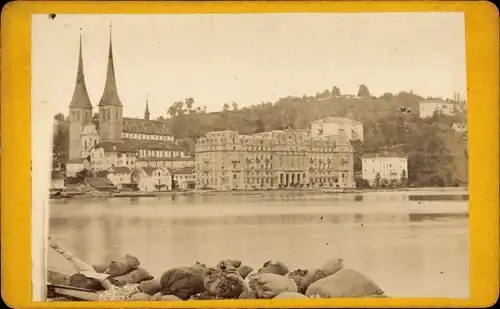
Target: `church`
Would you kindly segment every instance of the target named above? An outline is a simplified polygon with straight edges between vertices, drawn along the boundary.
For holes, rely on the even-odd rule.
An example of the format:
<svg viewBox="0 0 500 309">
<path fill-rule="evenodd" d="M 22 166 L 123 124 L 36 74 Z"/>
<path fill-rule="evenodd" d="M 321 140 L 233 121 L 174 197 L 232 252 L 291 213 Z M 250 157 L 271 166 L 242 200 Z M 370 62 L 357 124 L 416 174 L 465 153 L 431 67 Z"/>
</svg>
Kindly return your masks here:
<svg viewBox="0 0 500 309">
<path fill-rule="evenodd" d="M 194 160 L 185 149 L 176 144 L 175 139 L 169 130 L 165 122 L 157 120 L 151 120 L 147 98 L 143 119 L 123 117 L 123 105 L 118 93 L 113 56 L 112 37 L 110 25 L 110 36 L 107 72 L 103 93 L 97 105 L 98 111 L 98 119 L 93 118 L 93 106 L 90 100 L 85 81 L 84 66 L 82 51 L 82 39 L 80 35 L 78 64 L 76 82 L 73 95 L 69 105 L 69 159 L 66 163 L 66 176 L 74 176 L 79 172 L 85 169 L 95 172 L 107 171 L 113 168 L 126 168 L 132 172 L 147 167 L 181 168 L 194 165 Z"/>
</svg>

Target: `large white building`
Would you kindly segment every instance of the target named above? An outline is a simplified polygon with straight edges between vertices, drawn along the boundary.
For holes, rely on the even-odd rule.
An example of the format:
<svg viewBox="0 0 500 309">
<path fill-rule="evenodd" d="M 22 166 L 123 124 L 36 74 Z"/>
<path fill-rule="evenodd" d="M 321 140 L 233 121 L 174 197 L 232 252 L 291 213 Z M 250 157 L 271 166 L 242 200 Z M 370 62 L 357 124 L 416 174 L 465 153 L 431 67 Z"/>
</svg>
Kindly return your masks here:
<svg viewBox="0 0 500 309">
<path fill-rule="evenodd" d="M 407 156 L 391 153 L 384 152 L 379 154 L 367 154 L 362 157 L 362 178 L 368 181 L 372 186 L 384 180 L 390 181 L 400 181 L 404 178 L 408 179 L 408 160 Z"/>
<path fill-rule="evenodd" d="M 458 104 L 452 101 L 447 101 L 436 99 L 430 99 L 428 100 L 424 100 L 419 103 L 419 114 L 420 118 L 428 118 L 433 116 L 435 112 L 441 115 L 451 116 L 455 115 Z"/>
<path fill-rule="evenodd" d="M 196 187 L 200 189 L 236 190 L 261 189 L 296 188 L 355 188 L 353 165 L 353 148 L 347 140 L 338 135 L 312 137 L 309 130 L 278 130 L 250 135 L 241 135 L 235 131 L 228 131 L 210 132 L 198 140 L 196 146 Z"/>
<path fill-rule="evenodd" d="M 331 136 L 345 136 L 346 139 L 351 141 L 358 140 L 363 141 L 363 123 L 346 117 L 326 117 L 312 122 L 311 127 L 311 133 L 312 137 Z"/>
</svg>

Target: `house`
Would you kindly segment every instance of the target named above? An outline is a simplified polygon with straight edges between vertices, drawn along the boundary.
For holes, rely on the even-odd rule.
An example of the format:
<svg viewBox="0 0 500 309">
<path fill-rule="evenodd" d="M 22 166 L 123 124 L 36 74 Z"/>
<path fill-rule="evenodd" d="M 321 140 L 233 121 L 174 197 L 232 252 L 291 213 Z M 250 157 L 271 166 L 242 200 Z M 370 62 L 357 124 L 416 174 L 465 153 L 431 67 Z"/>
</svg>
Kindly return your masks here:
<svg viewBox="0 0 500 309">
<path fill-rule="evenodd" d="M 173 188 L 184 190 L 191 190 L 195 189 L 196 185 L 196 181 L 195 172 L 194 166 L 187 166 L 189 167 L 185 167 L 178 169 L 169 169 L 171 174 L 173 175 Z"/>
<path fill-rule="evenodd" d="M 436 112 L 440 115 L 454 116 L 458 105 L 456 102 L 437 99 L 430 99 L 419 102 L 419 115 L 421 119 L 433 117 Z"/>
<path fill-rule="evenodd" d="M 85 180 L 85 189 L 88 191 L 111 192 L 116 191 L 117 187 L 106 177 L 87 177 Z"/>
<path fill-rule="evenodd" d="M 312 122 L 311 127 L 311 135 L 314 137 L 339 136 L 344 136 L 348 140 L 352 141 L 357 140 L 363 141 L 363 123 L 346 117 L 326 117 Z"/>
<path fill-rule="evenodd" d="M 106 171 L 110 168 L 114 166 L 120 166 L 127 167 L 131 169 L 135 167 L 136 157 L 136 150 L 131 143 L 119 142 L 112 142 L 106 141 L 98 144 L 90 149 L 91 166 L 92 172 L 102 171 Z"/>
<path fill-rule="evenodd" d="M 139 190 L 147 192 L 156 191 L 167 191 L 172 189 L 172 177 L 168 169 L 163 168 L 159 167 L 144 167 L 140 169 L 139 184 Z"/>
<path fill-rule="evenodd" d="M 107 172 L 107 178 L 120 190 L 125 187 L 129 188 L 132 182 L 132 170 L 125 166 L 119 166 L 115 167 L 111 167 Z"/>
<path fill-rule="evenodd" d="M 462 133 L 467 132 L 467 123 L 463 122 L 454 122 L 452 126 L 452 128 L 455 132 L 459 133 Z"/>
<path fill-rule="evenodd" d="M 65 185 L 64 182 L 65 178 L 63 174 L 59 171 L 52 171 L 51 174 L 51 185 L 50 190 L 53 191 L 61 191 L 65 189 Z"/>
<path fill-rule="evenodd" d="M 399 182 L 408 178 L 408 161 L 407 156 L 385 152 L 378 154 L 367 154 L 362 157 L 362 178 L 367 180 L 371 186 L 379 186 L 383 181 L 392 182 Z"/>
<path fill-rule="evenodd" d="M 69 177 L 77 177 L 77 174 L 83 170 L 86 169 L 86 170 L 90 170 L 91 166 L 90 160 L 87 158 L 83 158 L 79 159 L 73 159 L 66 161 L 65 165 L 66 171 L 66 176 Z"/>
</svg>

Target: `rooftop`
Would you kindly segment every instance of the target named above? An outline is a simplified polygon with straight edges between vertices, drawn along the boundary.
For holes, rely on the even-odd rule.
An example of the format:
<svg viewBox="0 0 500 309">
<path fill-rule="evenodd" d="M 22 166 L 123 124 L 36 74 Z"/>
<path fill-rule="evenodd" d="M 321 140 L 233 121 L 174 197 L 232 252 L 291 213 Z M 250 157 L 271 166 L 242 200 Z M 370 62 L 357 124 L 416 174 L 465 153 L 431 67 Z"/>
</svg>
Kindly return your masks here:
<svg viewBox="0 0 500 309">
<path fill-rule="evenodd" d="M 131 171 L 128 167 L 124 166 L 115 166 L 117 167 L 112 167 L 108 170 L 111 172 L 113 172 L 123 174 L 127 174 L 131 173 Z"/>
<path fill-rule="evenodd" d="M 124 117 L 122 121 L 123 127 L 123 132 L 126 133 L 138 134 L 161 135 L 165 135 L 172 136 L 172 134 L 168 128 L 167 123 L 163 121 L 157 120 L 151 120 L 135 118 L 128 118 Z"/>
<path fill-rule="evenodd" d="M 363 159 L 378 158 L 407 158 L 407 156 L 405 155 L 399 154 L 392 152 L 381 152 L 383 153 L 378 153 L 366 154 L 362 156 Z"/>
<path fill-rule="evenodd" d="M 106 151 L 110 152 L 112 151 L 124 153 L 136 153 L 138 149 L 153 150 L 165 150 L 185 152 L 187 150 L 174 143 L 169 141 L 153 140 L 140 140 L 126 139 L 119 142 L 113 142 L 107 141 L 99 143 L 93 148 L 102 148 Z"/>
<path fill-rule="evenodd" d="M 171 168 L 169 169 L 171 173 L 172 174 L 176 175 L 181 174 L 193 174 L 195 170 L 194 166 L 188 166 L 186 167 L 185 167 L 177 169 L 173 169 Z"/>
<path fill-rule="evenodd" d="M 105 177 L 87 177 L 86 180 L 87 183 L 93 187 L 99 189 L 113 189 L 117 187 L 107 178 Z"/>
<path fill-rule="evenodd" d="M 137 161 L 194 161 L 194 157 L 190 157 L 192 156 L 188 157 L 139 157 L 138 156 Z"/>
<path fill-rule="evenodd" d="M 322 123 L 336 122 L 340 123 L 345 122 L 357 124 L 362 124 L 361 122 L 347 117 L 342 117 L 330 116 L 320 119 L 316 120 L 312 122 L 313 124 Z"/>
<path fill-rule="evenodd" d="M 457 104 L 459 103 L 450 100 L 436 99 L 425 99 L 425 100 L 418 102 L 421 104 L 432 103 L 437 104 L 435 103 L 442 104 Z"/>
<path fill-rule="evenodd" d="M 161 170 L 164 171 L 164 169 L 160 167 L 143 167 L 142 169 L 148 176 L 152 176 L 153 172 L 157 170 Z"/>
</svg>

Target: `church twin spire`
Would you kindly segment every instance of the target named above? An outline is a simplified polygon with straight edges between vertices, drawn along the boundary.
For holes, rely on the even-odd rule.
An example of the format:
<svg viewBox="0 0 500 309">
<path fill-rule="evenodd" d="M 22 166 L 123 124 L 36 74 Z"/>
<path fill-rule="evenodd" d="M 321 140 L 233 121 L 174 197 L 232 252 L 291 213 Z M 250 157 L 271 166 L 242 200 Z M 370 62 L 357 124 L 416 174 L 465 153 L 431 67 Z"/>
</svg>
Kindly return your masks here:
<svg viewBox="0 0 500 309">
<path fill-rule="evenodd" d="M 123 106 L 119 98 L 117 89 L 113 57 L 112 44 L 112 29 L 110 23 L 110 38 L 108 58 L 108 62 L 107 73 L 104 90 L 98 106 Z M 76 82 L 72 99 L 68 108 L 92 108 L 88 92 L 85 81 L 82 50 L 82 36 L 80 33 L 79 58 Z"/>
<path fill-rule="evenodd" d="M 109 46 L 108 61 L 107 74 L 103 94 L 99 103 L 98 106 L 123 106 L 119 98 L 116 83 L 114 64 L 113 58 L 112 41 L 112 26 L 110 22 L 110 41 Z"/>
<path fill-rule="evenodd" d="M 82 37 L 80 33 L 79 52 L 79 58 L 76 82 L 72 99 L 70 103 L 69 108 L 81 108 L 92 109 L 92 104 L 91 104 L 85 81 L 84 70 L 83 66 L 82 43 Z"/>
</svg>

